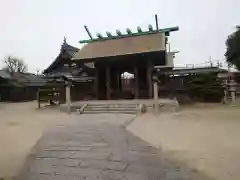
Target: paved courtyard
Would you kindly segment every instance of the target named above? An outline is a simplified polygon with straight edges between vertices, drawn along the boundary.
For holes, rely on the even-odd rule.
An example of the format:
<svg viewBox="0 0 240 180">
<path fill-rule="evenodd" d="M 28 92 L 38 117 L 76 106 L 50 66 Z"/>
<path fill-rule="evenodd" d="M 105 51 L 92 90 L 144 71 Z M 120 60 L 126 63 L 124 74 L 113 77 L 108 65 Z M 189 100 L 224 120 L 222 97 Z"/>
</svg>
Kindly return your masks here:
<svg viewBox="0 0 240 180">
<path fill-rule="evenodd" d="M 100 115 L 71 115 L 67 125 L 60 125 L 45 133 L 32 150 L 28 157 L 25 165 L 22 169 L 17 179 L 22 180 L 46 180 L 50 179 L 55 180 L 138 180 L 172 180 L 209 179 L 207 176 L 178 162 L 173 159 L 166 158 L 160 149 L 156 149 L 144 141 L 134 136 L 125 129 L 125 126 L 133 120 L 134 116 L 130 115 L 110 115 L 102 114 Z"/>
<path fill-rule="evenodd" d="M 168 156 L 183 163 L 188 166 L 210 176 L 212 179 L 221 180 L 240 180 L 240 144 L 239 140 L 240 136 L 240 112 L 239 105 L 229 106 L 218 104 L 203 104 L 201 103 L 193 105 L 190 107 L 180 107 L 180 111 L 173 113 L 162 113 L 157 117 L 151 114 L 145 114 L 135 119 L 127 128 L 128 131 L 148 142 L 154 146 L 160 148 L 164 154 L 164 157 Z"/>
<path fill-rule="evenodd" d="M 17 175 L 19 170 L 24 162 L 27 156 L 32 148 L 40 138 L 44 132 L 48 129 L 52 129 L 53 126 L 69 123 L 69 115 L 58 110 L 52 109 L 36 109 L 38 103 L 34 102 L 27 102 L 23 103 L 0 103 L 0 166 L 0 179 L 10 180 Z"/>
</svg>

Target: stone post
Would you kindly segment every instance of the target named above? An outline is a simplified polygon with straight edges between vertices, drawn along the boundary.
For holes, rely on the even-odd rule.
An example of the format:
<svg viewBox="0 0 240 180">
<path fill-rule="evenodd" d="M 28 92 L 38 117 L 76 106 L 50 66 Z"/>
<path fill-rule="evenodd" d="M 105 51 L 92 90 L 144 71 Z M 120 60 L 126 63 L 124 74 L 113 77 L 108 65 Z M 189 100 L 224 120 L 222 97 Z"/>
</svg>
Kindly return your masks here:
<svg viewBox="0 0 240 180">
<path fill-rule="evenodd" d="M 70 115 L 71 112 L 71 82 L 67 81 L 66 82 L 66 97 L 67 111 Z"/>
<path fill-rule="evenodd" d="M 39 87 L 36 95 L 37 96 L 38 108 L 42 107 L 40 105 L 41 102 L 39 101 L 41 100 L 40 97 L 40 89 Z"/>
<path fill-rule="evenodd" d="M 231 103 L 234 103 L 236 99 L 236 84 L 234 80 L 230 80 L 230 84 L 228 85 L 230 85 L 231 99 Z"/>
<path fill-rule="evenodd" d="M 156 76 L 153 77 L 153 83 L 154 81 L 153 85 L 153 89 L 154 99 L 154 107 L 155 115 L 158 115 L 159 113 L 159 111 L 158 98 L 159 100 L 158 95 L 158 80 Z"/>
<path fill-rule="evenodd" d="M 149 60 L 147 63 L 146 71 L 147 77 L 148 92 L 149 99 L 152 99 L 153 96 L 152 95 L 153 88 L 151 87 L 153 86 L 152 83 L 152 64 Z"/>
</svg>

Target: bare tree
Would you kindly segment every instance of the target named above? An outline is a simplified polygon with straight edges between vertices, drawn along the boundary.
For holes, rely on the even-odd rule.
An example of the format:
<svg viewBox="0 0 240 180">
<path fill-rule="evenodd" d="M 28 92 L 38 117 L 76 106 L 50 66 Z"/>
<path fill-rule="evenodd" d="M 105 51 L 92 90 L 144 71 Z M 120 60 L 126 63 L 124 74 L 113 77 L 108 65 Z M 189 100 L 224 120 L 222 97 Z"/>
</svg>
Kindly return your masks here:
<svg viewBox="0 0 240 180">
<path fill-rule="evenodd" d="M 4 65 L 5 65 L 3 69 L 4 69 L 9 72 L 12 73 L 19 72 L 23 72 L 21 73 L 27 72 L 28 68 L 27 70 L 27 66 L 26 64 L 23 60 L 16 58 L 14 58 L 10 56 L 5 59 L 7 60 L 4 60 Z"/>
</svg>

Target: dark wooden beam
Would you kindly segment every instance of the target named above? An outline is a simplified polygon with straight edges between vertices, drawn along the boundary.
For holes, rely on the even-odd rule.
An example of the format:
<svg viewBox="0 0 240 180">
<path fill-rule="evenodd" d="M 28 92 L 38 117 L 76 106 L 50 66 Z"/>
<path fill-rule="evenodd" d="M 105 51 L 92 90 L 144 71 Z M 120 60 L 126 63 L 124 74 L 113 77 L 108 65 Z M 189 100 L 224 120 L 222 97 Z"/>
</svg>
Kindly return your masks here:
<svg viewBox="0 0 240 180">
<path fill-rule="evenodd" d="M 153 67 L 151 62 L 149 60 L 147 63 L 147 68 L 146 66 L 147 70 L 146 69 L 147 78 L 148 92 L 148 93 L 150 100 L 153 96 L 153 91 L 152 76 L 152 71 Z"/>
<path fill-rule="evenodd" d="M 159 31 L 158 18 L 157 13 L 155 16 L 156 28 L 157 33 Z"/>
<path fill-rule="evenodd" d="M 120 95 L 121 89 L 121 83 L 120 85 L 121 81 L 121 74 L 119 70 L 119 68 L 116 73 L 117 89 L 117 96 L 121 96 Z M 117 97 L 119 98 L 121 97 Z"/>
<path fill-rule="evenodd" d="M 100 69 L 96 68 L 96 73 L 95 86 L 95 91 L 96 99 L 99 99 L 99 89 L 100 91 L 99 86 L 99 70 Z"/>
<path fill-rule="evenodd" d="M 93 40 L 92 36 L 87 26 L 85 24 L 84 27 L 88 34 L 91 40 Z"/>
<path fill-rule="evenodd" d="M 135 99 L 138 99 L 139 97 L 139 77 L 138 68 L 135 64 L 134 68 L 134 72 L 135 86 Z"/>
</svg>

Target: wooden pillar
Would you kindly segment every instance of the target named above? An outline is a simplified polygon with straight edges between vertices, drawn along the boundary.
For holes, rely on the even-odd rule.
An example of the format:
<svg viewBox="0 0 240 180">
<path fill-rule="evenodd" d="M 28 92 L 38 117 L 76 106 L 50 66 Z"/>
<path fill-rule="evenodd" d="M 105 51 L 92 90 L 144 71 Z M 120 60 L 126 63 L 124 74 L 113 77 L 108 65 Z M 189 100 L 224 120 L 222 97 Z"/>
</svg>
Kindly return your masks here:
<svg viewBox="0 0 240 180">
<path fill-rule="evenodd" d="M 150 99 L 153 97 L 153 93 L 152 95 L 153 91 L 153 87 L 151 86 L 153 86 L 152 81 L 152 64 L 149 60 L 147 63 L 147 71 L 146 69 L 147 75 L 147 79 L 148 91 L 148 95 Z"/>
<path fill-rule="evenodd" d="M 134 70 L 135 84 L 135 99 L 138 99 L 139 97 L 139 80 L 138 67 L 136 66 L 134 66 Z"/>
<path fill-rule="evenodd" d="M 120 94 L 120 83 L 121 79 L 120 78 L 120 74 L 119 69 L 116 73 L 116 79 L 117 83 L 116 81 L 117 85 L 116 86 L 117 90 L 116 88 L 117 94 L 117 98 L 119 98 Z"/>
<path fill-rule="evenodd" d="M 67 81 L 66 84 L 66 97 L 67 111 L 69 113 L 71 113 L 71 82 Z"/>
<path fill-rule="evenodd" d="M 111 88 L 110 79 L 110 68 L 108 65 L 106 68 L 106 92 L 107 100 L 110 100 L 111 96 L 110 98 L 111 94 L 111 93 L 110 90 L 111 92 L 110 86 Z"/>
<path fill-rule="evenodd" d="M 119 81 L 119 98 L 122 99 L 122 79 L 121 74 L 122 76 L 122 71 L 119 71 L 119 77 L 118 75 Z"/>
<path fill-rule="evenodd" d="M 99 70 L 96 66 L 95 69 L 96 67 L 96 73 L 95 86 L 95 93 L 96 99 L 99 99 Z"/>
</svg>

